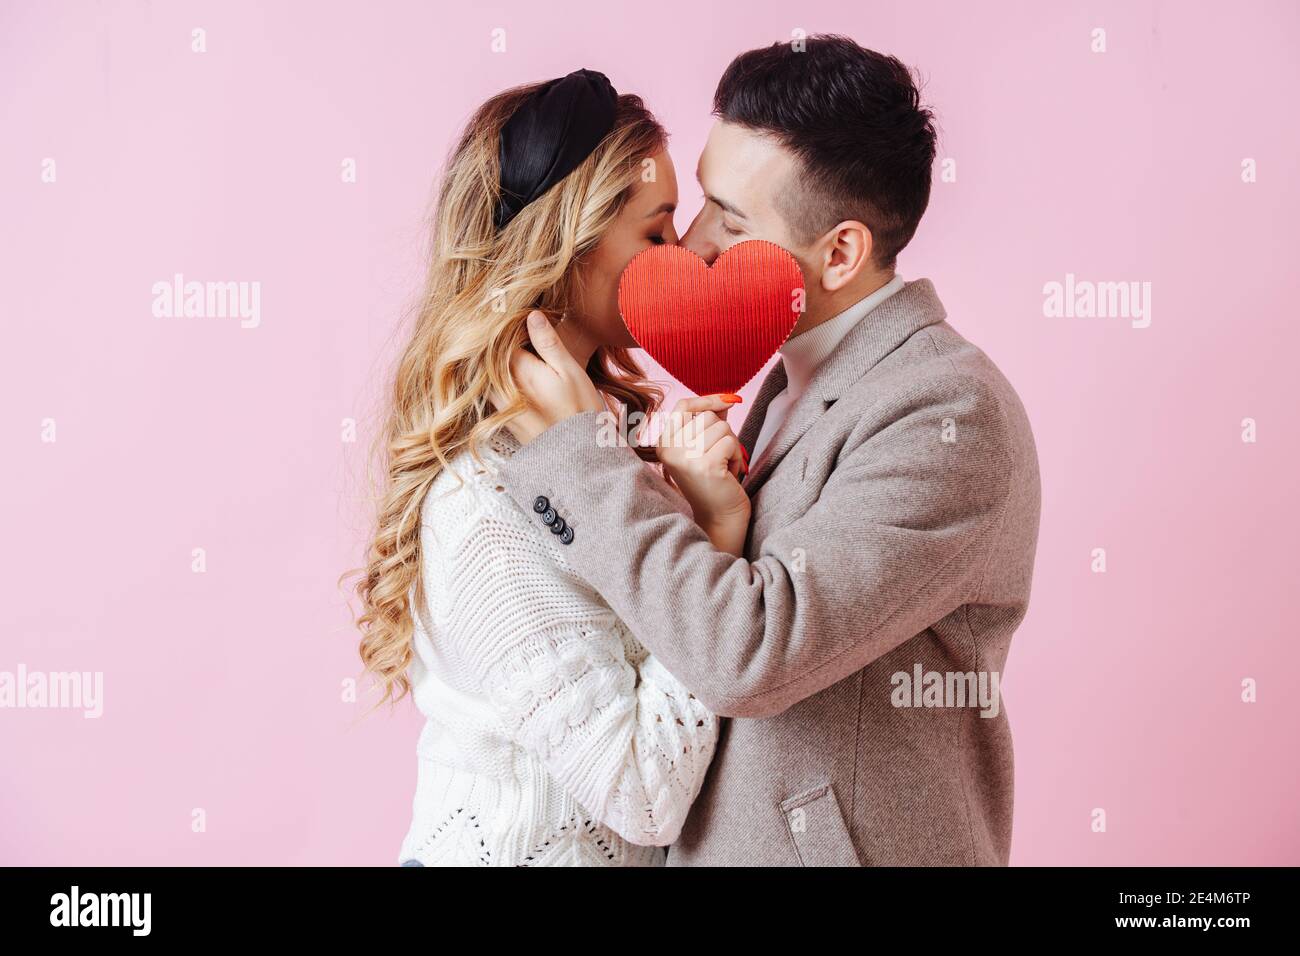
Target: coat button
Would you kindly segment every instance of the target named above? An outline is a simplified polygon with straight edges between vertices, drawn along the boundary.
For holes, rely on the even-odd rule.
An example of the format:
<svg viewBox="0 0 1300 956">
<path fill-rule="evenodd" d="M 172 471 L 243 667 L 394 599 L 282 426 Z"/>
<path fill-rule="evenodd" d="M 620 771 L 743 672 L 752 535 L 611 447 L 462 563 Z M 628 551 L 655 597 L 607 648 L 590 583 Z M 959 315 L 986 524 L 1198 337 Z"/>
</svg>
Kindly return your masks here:
<svg viewBox="0 0 1300 956">
<path fill-rule="evenodd" d="M 554 522 L 550 523 L 550 529 L 553 534 L 560 535 L 566 530 L 567 526 L 565 520 L 561 517 L 557 516 Z"/>
<path fill-rule="evenodd" d="M 574 531 L 572 527 L 566 527 L 560 535 L 559 540 L 566 545 L 571 544 L 574 539 Z"/>
<path fill-rule="evenodd" d="M 548 506 L 541 514 L 542 520 L 548 525 L 552 524 L 558 517 L 557 512 L 552 508 Z"/>
<path fill-rule="evenodd" d="M 540 514 L 546 511 L 550 506 L 549 500 L 544 496 L 538 495 L 533 502 L 533 509 L 536 513 Z"/>
</svg>

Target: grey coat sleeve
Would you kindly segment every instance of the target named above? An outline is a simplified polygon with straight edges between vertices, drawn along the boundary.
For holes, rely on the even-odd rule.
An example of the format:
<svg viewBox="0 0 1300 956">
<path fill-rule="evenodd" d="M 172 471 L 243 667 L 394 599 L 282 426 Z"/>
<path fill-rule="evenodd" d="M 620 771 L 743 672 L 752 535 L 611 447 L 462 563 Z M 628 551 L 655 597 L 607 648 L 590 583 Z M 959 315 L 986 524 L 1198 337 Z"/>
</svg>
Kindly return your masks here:
<svg viewBox="0 0 1300 956">
<path fill-rule="evenodd" d="M 600 440 L 599 413 L 589 411 L 562 421 L 516 451 L 500 470 L 508 491 L 526 509 L 542 494 L 574 530 L 571 560 L 645 646 L 712 711 L 723 716 L 760 717 L 775 715 L 871 663 L 973 598 L 1008 501 L 1011 465 L 1006 422 L 997 401 L 981 382 L 962 379 L 918 397 L 887 426 L 842 449 L 819 498 L 803 516 L 767 535 L 753 561 L 720 552 L 673 498 L 673 491 L 627 447 Z M 944 441 L 944 421 L 959 421 L 958 441 Z"/>
</svg>

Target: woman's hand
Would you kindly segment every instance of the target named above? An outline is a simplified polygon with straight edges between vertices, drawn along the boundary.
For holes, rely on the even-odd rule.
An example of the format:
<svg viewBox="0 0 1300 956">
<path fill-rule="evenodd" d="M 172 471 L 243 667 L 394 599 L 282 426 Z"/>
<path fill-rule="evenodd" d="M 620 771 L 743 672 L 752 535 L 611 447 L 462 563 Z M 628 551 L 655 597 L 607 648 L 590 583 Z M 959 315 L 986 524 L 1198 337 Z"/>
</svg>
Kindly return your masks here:
<svg viewBox="0 0 1300 956">
<path fill-rule="evenodd" d="M 667 419 L 656 444 L 657 455 L 666 473 L 691 505 L 695 519 L 718 549 L 738 556 L 742 553 L 750 519 L 750 498 L 738 481 L 748 466 L 746 452 L 725 420 L 726 411 L 739 397 L 714 395 L 680 400 Z"/>
<path fill-rule="evenodd" d="M 536 356 L 520 348 L 511 358 L 511 367 L 516 384 L 528 401 L 529 409 L 512 420 L 506 426 L 522 444 L 526 444 L 552 426 L 574 415 L 587 411 L 608 411 L 607 407 L 586 371 L 573 357 L 543 312 L 535 310 L 527 316 L 527 331 Z"/>
</svg>

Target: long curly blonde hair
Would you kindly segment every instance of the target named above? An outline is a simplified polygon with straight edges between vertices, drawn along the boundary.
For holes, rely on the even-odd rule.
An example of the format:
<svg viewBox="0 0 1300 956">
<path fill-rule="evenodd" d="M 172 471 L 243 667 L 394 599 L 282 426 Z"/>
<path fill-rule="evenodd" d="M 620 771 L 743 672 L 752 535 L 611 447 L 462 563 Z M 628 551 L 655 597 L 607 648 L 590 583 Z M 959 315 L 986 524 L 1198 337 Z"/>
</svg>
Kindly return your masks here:
<svg viewBox="0 0 1300 956">
<path fill-rule="evenodd" d="M 614 125 L 591 155 L 562 181 L 526 207 L 500 232 L 495 228 L 493 215 L 499 194 L 499 132 L 519 104 L 538 87 L 531 84 L 498 94 L 478 108 L 451 156 L 439 190 L 427 275 L 410 339 L 397 364 L 384 427 L 377 437 L 375 453 L 384 482 L 378 492 L 376 529 L 355 587 L 362 608 L 355 620 L 361 632 L 360 658 L 382 693 L 376 704 L 399 702 L 412 688 L 406 671 L 413 655 L 414 610 L 424 603 L 419 528 L 421 506 L 436 477 L 463 448 L 481 463 L 479 446 L 528 407 L 511 376 L 510 355 L 527 341 L 525 317 L 533 308 L 561 317 L 573 300 L 579 278 L 574 267 L 592 250 L 626 203 L 638 179 L 643 160 L 665 147 L 666 133 L 637 96 L 619 95 Z M 651 384 L 626 348 L 602 345 L 593 355 L 586 369 L 606 400 L 622 403 L 631 422 L 647 421 L 663 399 L 663 390 Z M 491 395 L 503 396 L 506 408 L 494 408 Z M 653 451 L 637 449 L 644 459 L 653 460 Z"/>
</svg>

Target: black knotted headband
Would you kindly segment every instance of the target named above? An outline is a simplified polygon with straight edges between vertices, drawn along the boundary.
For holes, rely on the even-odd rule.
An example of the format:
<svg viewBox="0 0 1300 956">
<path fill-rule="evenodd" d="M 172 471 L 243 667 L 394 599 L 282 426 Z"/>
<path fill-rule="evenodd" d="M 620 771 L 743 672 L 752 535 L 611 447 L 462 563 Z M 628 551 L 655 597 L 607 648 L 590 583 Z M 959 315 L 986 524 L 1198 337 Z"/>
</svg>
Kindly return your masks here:
<svg viewBox="0 0 1300 956">
<path fill-rule="evenodd" d="M 519 105 L 501 130 L 499 150 L 500 168 L 500 197 L 495 213 L 495 223 L 498 230 L 504 227 L 528 204 L 542 195 L 571 172 L 587 158 L 613 126 L 618 95 L 603 72 L 581 69 L 543 85 Z"/>
</svg>

